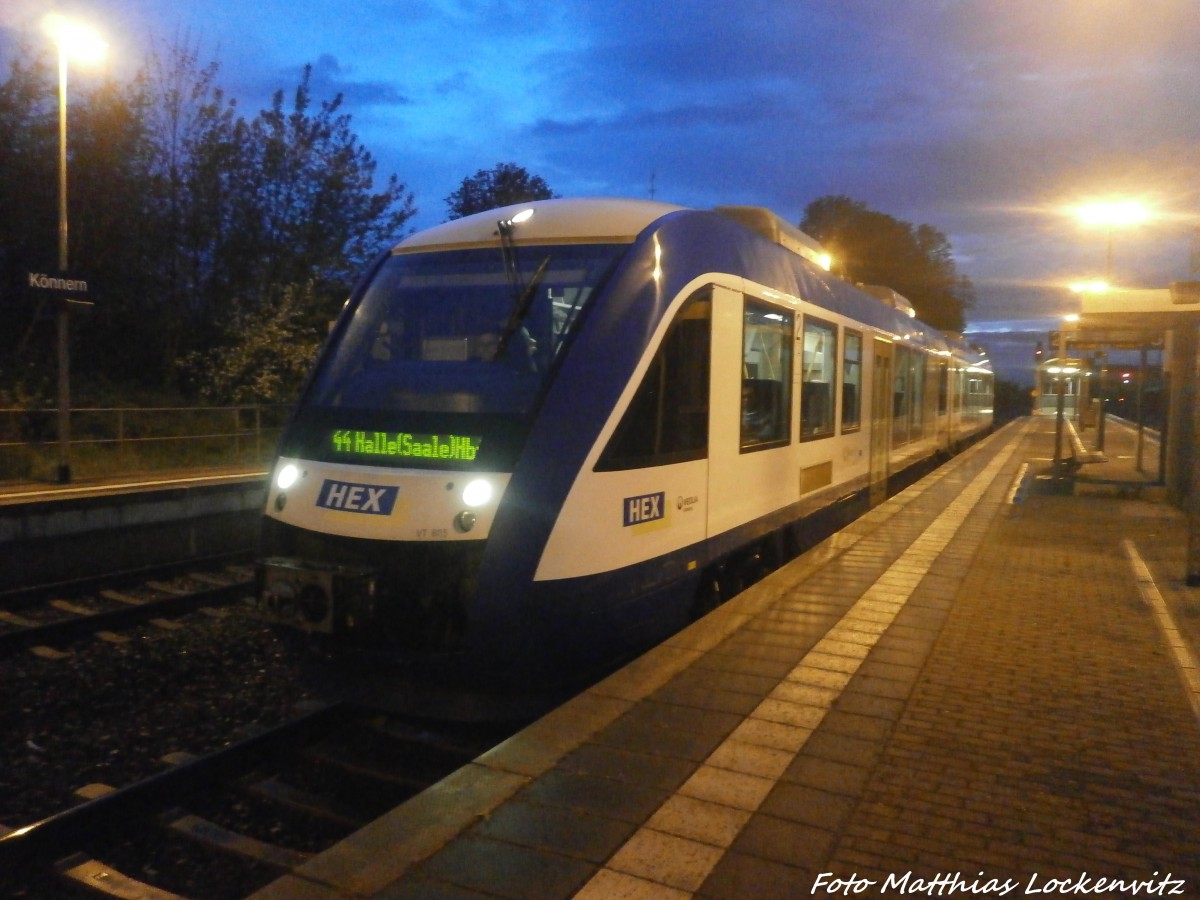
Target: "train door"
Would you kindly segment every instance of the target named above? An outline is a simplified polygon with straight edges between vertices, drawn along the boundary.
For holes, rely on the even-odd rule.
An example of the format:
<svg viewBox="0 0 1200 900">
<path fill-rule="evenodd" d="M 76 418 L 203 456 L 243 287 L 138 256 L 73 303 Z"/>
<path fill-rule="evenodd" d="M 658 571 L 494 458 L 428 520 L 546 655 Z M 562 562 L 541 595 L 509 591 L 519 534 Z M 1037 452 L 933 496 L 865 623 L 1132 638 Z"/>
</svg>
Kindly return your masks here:
<svg viewBox="0 0 1200 900">
<path fill-rule="evenodd" d="M 892 413 L 894 348 L 891 342 L 875 338 L 873 344 L 871 407 L 870 414 L 869 493 L 869 504 L 873 507 L 886 500 Z"/>
<path fill-rule="evenodd" d="M 713 311 L 709 446 L 708 534 L 712 536 L 733 530 L 795 499 L 799 483 L 789 450 L 793 428 L 793 358 L 795 339 L 795 317 L 792 311 L 756 297 L 718 286 L 713 289 Z"/>
</svg>

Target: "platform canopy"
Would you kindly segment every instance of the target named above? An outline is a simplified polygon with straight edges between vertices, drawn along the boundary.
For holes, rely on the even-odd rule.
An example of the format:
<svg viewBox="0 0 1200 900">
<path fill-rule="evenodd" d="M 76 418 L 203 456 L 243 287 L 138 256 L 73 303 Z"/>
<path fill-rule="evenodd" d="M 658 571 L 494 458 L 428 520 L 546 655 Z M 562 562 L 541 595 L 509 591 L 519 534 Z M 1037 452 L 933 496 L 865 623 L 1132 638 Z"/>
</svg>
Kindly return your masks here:
<svg viewBox="0 0 1200 900">
<path fill-rule="evenodd" d="M 1068 340 L 1076 348 L 1082 344 L 1134 349 L 1146 346 L 1160 345 L 1165 332 L 1174 328 L 1200 322 L 1200 282 L 1178 282 L 1166 289 L 1112 289 L 1102 292 L 1086 292 L 1081 294 L 1081 310 L 1078 322 L 1067 328 Z"/>
</svg>

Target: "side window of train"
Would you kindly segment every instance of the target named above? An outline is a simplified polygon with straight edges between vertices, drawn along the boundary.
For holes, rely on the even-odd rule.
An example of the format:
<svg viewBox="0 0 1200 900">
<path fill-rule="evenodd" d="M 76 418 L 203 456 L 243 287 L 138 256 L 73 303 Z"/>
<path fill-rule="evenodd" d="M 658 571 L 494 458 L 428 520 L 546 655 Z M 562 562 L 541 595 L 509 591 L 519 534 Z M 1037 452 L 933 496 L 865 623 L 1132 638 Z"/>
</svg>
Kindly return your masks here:
<svg viewBox="0 0 1200 900">
<path fill-rule="evenodd" d="M 911 352 L 907 347 L 897 346 L 895 350 L 893 374 L 893 445 L 898 446 L 909 441 L 910 401 L 912 389 L 911 378 Z"/>
<path fill-rule="evenodd" d="M 804 320 L 801 371 L 801 440 L 831 436 L 834 432 L 834 421 L 837 356 L 837 329 L 835 325 L 806 316 Z"/>
<path fill-rule="evenodd" d="M 786 444 L 790 439 L 791 383 L 792 377 L 793 313 L 747 297 L 743 308 L 741 420 L 740 443 L 743 452 Z"/>
<path fill-rule="evenodd" d="M 706 458 L 708 449 L 708 432 L 712 305 L 711 290 L 706 288 L 691 296 L 678 311 L 627 409 L 596 464 L 595 471 L 618 471 L 664 465 Z"/>
<path fill-rule="evenodd" d="M 847 328 L 844 333 L 842 384 L 842 403 L 841 426 L 843 432 L 857 430 L 861 425 L 862 367 L 862 356 L 863 338 L 861 333 Z"/>
<path fill-rule="evenodd" d="M 929 364 L 928 357 L 923 351 L 913 350 L 910 355 L 911 375 L 910 380 L 911 396 L 910 405 L 912 428 L 909 438 L 916 439 L 921 438 L 925 411 L 925 398 L 926 372 Z"/>
</svg>

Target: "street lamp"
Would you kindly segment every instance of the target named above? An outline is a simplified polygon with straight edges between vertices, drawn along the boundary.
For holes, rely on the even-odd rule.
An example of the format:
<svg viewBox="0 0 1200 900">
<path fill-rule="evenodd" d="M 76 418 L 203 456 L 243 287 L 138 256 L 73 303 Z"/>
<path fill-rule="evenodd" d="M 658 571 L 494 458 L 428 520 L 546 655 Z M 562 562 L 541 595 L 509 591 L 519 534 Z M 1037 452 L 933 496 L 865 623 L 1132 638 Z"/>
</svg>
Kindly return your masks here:
<svg viewBox="0 0 1200 900">
<path fill-rule="evenodd" d="M 1113 229 L 1129 227 L 1146 222 L 1150 216 L 1149 210 L 1140 202 L 1128 200 L 1108 200 L 1089 203 L 1077 208 L 1076 215 L 1081 223 L 1090 227 L 1104 227 L 1106 231 L 1106 279 L 1111 283 L 1113 275 Z"/>
<path fill-rule="evenodd" d="M 52 12 L 43 19 L 43 29 L 58 47 L 59 91 L 59 154 L 58 167 L 59 185 L 58 266 L 60 275 L 65 279 L 68 275 L 69 260 L 68 247 L 67 160 L 67 79 L 69 58 L 86 63 L 100 62 L 107 53 L 107 45 L 94 29 Z M 70 404 L 68 302 L 65 298 L 60 301 L 57 316 L 58 366 L 58 433 L 59 453 L 58 480 L 63 483 L 70 482 Z"/>
<path fill-rule="evenodd" d="M 1098 279 L 1093 279 L 1086 281 L 1074 282 L 1069 285 L 1071 291 L 1078 294 L 1085 293 L 1096 294 L 1107 293 L 1111 288 L 1109 281 Z"/>
</svg>

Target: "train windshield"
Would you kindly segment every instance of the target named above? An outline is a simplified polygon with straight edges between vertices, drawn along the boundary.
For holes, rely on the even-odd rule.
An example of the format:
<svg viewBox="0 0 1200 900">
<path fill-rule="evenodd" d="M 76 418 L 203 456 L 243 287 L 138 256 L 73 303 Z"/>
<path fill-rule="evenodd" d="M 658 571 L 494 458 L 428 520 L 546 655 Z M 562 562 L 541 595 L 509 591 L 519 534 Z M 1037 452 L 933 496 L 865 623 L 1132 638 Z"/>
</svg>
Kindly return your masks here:
<svg viewBox="0 0 1200 900">
<path fill-rule="evenodd" d="M 467 413 L 522 414 L 528 411 L 588 300 L 628 245 L 521 246 L 507 256 L 497 247 L 392 255 L 378 270 L 347 325 L 327 353 L 307 401 L 314 406 L 419 413 Z"/>
</svg>

